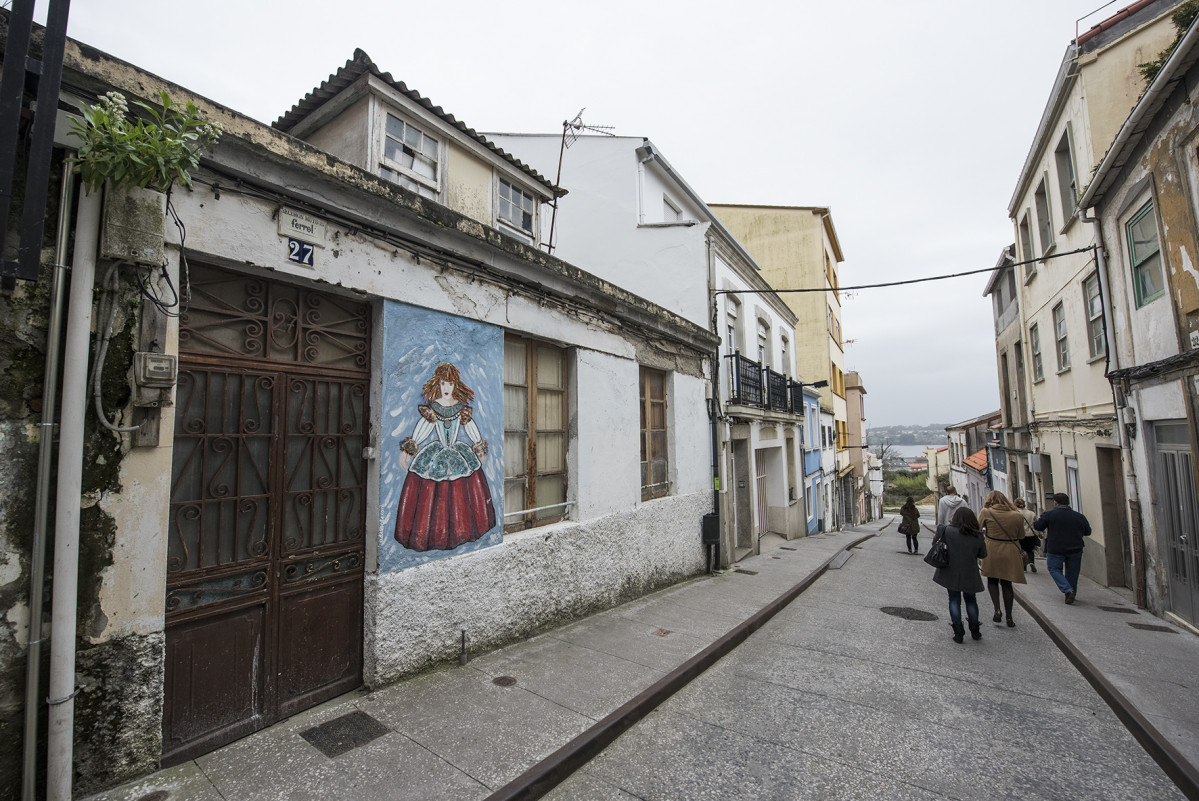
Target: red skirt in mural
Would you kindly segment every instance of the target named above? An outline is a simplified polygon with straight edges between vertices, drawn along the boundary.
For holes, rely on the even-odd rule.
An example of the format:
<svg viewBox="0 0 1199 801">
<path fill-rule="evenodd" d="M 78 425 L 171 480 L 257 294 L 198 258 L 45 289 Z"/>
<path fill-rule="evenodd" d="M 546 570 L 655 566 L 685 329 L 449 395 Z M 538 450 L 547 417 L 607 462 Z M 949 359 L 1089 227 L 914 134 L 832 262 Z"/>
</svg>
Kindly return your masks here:
<svg viewBox="0 0 1199 801">
<path fill-rule="evenodd" d="M 496 516 L 487 481 L 481 469 L 467 476 L 450 480 L 431 480 L 412 473 L 407 474 L 398 505 L 395 538 L 400 544 L 414 551 L 450 550 L 478 539 L 496 525 Z"/>
</svg>

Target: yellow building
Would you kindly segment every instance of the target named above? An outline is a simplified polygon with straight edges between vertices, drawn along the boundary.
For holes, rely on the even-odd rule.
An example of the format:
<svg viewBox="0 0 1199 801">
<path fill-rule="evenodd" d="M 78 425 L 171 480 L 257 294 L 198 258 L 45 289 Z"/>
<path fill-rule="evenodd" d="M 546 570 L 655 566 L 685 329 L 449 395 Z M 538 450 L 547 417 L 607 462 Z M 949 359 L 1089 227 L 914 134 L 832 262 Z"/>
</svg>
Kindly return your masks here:
<svg viewBox="0 0 1199 801">
<path fill-rule="evenodd" d="M 832 407 L 835 423 L 837 453 L 833 508 L 827 518 L 836 527 L 853 522 L 853 497 L 848 446 L 848 416 L 846 400 L 839 267 L 844 258 L 829 209 L 824 207 L 709 204 L 712 209 L 761 266 L 762 276 L 776 290 L 815 288 L 825 291 L 779 293 L 797 317 L 794 352 L 797 373 L 805 383 L 828 381 L 827 387 L 821 390 L 822 405 Z"/>
</svg>

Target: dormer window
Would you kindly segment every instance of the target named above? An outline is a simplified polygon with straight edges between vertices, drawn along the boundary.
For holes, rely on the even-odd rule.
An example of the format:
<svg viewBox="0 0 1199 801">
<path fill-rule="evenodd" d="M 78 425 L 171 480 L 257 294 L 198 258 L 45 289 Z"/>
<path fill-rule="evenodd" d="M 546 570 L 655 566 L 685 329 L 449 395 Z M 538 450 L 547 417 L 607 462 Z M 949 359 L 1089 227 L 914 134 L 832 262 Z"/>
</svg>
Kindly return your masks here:
<svg viewBox="0 0 1199 801">
<path fill-rule="evenodd" d="M 533 196 L 506 180 L 499 179 L 498 219 L 503 230 L 529 242 L 533 242 L 535 234 L 534 225 L 536 202 Z"/>
<path fill-rule="evenodd" d="M 438 199 L 440 192 L 441 151 L 438 140 L 430 136 L 419 128 L 391 114 L 387 114 L 380 176 L 431 199 Z"/>
</svg>

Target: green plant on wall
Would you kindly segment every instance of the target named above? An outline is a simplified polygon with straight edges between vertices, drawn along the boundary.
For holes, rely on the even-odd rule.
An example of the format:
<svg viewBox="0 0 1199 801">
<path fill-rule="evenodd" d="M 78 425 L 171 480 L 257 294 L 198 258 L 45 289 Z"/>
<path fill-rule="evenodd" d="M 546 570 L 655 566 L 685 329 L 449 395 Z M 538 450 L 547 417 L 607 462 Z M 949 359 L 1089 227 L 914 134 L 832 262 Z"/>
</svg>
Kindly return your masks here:
<svg viewBox="0 0 1199 801">
<path fill-rule="evenodd" d="M 82 112 L 82 119 L 72 119 L 72 132 L 82 143 L 72 161 L 77 167 L 86 188 L 93 192 L 109 181 L 113 186 L 146 188 L 166 192 L 176 179 L 186 186 L 199 163 L 201 148 L 215 143 L 223 132 L 221 125 L 201 118 L 201 110 L 191 102 L 174 102 L 165 91 L 159 94 L 161 108 L 137 101 L 133 104 L 145 112 L 145 118 L 130 116 L 126 98 L 118 92 L 107 92 L 99 101 Z"/>
</svg>

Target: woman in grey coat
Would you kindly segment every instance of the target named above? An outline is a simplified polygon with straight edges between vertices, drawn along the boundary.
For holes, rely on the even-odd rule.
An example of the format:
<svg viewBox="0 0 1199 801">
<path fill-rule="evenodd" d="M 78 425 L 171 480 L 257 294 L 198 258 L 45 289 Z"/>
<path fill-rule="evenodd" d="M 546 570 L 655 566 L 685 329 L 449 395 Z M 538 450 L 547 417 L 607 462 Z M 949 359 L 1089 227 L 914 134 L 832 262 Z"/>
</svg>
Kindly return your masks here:
<svg viewBox="0 0 1199 801">
<path fill-rule="evenodd" d="M 984 589 L 978 566 L 978 560 L 987 556 L 986 544 L 974 512 L 968 507 L 963 505 L 954 514 L 951 523 L 938 527 L 934 541 L 943 538 L 948 547 L 950 563 L 947 567 L 935 569 L 933 581 L 948 591 L 949 610 L 954 642 L 963 643 L 965 629 L 962 624 L 961 605 L 964 595 L 968 621 L 972 639 L 977 640 L 981 638 L 978 608 L 976 594 Z"/>
</svg>

